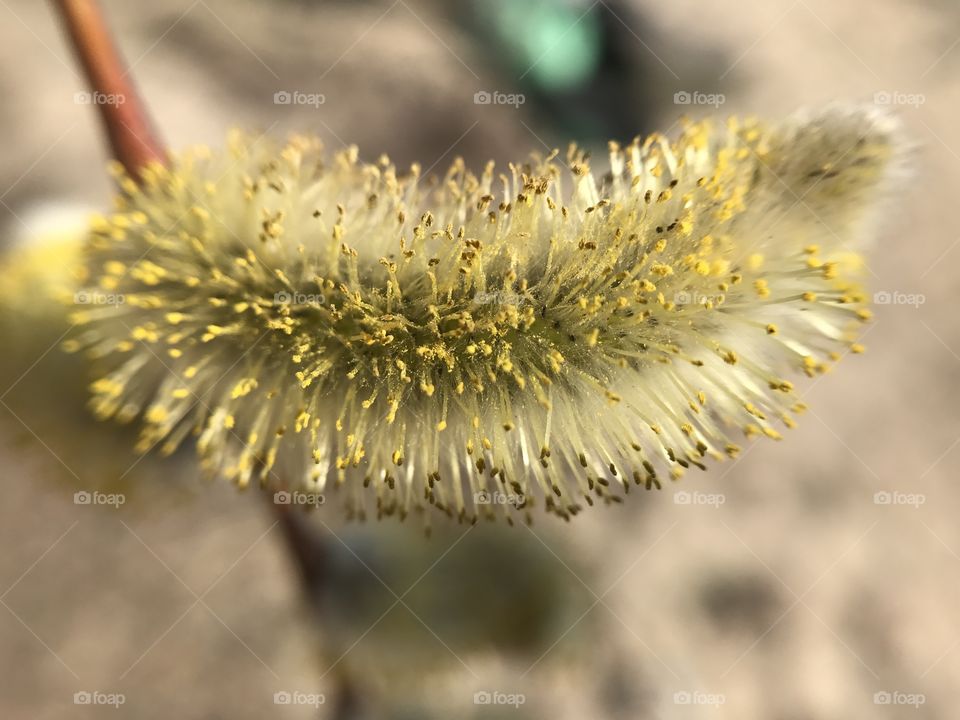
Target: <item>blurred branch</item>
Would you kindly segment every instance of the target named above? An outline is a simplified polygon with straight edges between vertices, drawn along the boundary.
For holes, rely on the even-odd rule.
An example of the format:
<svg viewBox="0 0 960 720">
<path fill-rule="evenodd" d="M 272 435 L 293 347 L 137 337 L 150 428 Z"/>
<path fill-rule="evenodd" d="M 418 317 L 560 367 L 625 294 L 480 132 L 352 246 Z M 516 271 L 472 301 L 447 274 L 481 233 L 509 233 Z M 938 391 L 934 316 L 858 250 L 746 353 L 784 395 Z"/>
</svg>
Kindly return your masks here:
<svg viewBox="0 0 960 720">
<path fill-rule="evenodd" d="M 273 506 L 273 510 L 282 530 L 288 554 L 299 575 L 305 595 L 311 605 L 311 610 L 317 610 L 320 604 L 328 560 L 328 552 L 325 541 L 308 520 L 301 508 L 274 502 L 271 493 L 263 493 Z"/>
<path fill-rule="evenodd" d="M 311 618 L 322 627 L 322 597 L 330 580 L 329 564 L 330 556 L 326 533 L 318 530 L 301 508 L 275 503 L 271 493 L 264 493 L 265 498 L 273 504 L 273 510 L 282 531 L 288 556 L 298 572 L 304 597 L 308 604 Z M 347 673 L 339 670 L 332 675 L 336 692 L 331 711 L 330 720 L 358 720 L 363 717 L 364 694 Z"/>
<path fill-rule="evenodd" d="M 145 106 L 128 75 L 127 66 L 118 51 L 97 0 L 53 0 L 54 6 L 63 23 L 94 96 L 92 100 L 97 107 L 114 156 L 133 177 L 139 177 L 141 169 L 151 162 L 166 163 L 166 151 L 155 130 Z"/>
</svg>

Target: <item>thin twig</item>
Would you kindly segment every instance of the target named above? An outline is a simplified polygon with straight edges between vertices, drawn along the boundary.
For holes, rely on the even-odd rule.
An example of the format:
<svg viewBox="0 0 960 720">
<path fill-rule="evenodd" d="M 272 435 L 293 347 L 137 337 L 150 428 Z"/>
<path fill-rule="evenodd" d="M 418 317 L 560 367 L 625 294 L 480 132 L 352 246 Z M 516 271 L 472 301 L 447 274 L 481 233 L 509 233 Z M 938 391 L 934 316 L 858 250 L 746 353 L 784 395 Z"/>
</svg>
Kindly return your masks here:
<svg viewBox="0 0 960 720">
<path fill-rule="evenodd" d="M 322 594 L 325 589 L 324 582 L 328 572 L 329 555 L 324 536 L 320 534 L 305 515 L 302 509 L 273 502 L 273 513 L 279 522 L 289 555 L 302 584 L 304 595 L 311 605 L 313 610 L 317 610 L 322 603 Z M 264 493 L 268 501 L 272 501 L 272 493 Z"/>
<path fill-rule="evenodd" d="M 54 6 L 63 23 L 86 76 L 96 104 L 114 156 L 132 177 L 139 177 L 142 169 L 152 162 L 166 163 L 167 156 L 164 146 L 156 132 L 147 110 L 128 75 L 127 67 L 116 47 L 97 0 L 53 0 Z"/>
</svg>

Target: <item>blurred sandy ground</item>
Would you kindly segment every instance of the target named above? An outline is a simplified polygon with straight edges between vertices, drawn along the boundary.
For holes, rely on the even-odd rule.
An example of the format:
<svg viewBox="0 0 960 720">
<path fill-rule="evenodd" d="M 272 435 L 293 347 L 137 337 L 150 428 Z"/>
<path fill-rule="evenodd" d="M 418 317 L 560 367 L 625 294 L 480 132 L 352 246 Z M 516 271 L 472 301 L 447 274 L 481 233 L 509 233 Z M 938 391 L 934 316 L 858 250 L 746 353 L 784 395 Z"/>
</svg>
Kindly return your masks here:
<svg viewBox="0 0 960 720">
<path fill-rule="evenodd" d="M 924 103 L 897 107 L 919 147 L 915 180 L 890 204 L 887 224 L 870 264 L 876 290 L 924 294 L 922 307 L 882 305 L 865 341 L 870 351 L 804 387 L 812 411 L 783 444 L 753 444 L 738 462 L 686 477 L 683 485 L 612 510 L 594 510 L 568 529 L 546 521 L 535 529 L 557 555 L 545 558 L 579 596 L 590 635 L 556 631 L 557 645 L 538 666 L 513 668 L 499 688 L 528 694 L 528 707 L 548 708 L 555 717 L 798 719 L 955 718 L 960 697 L 960 529 L 956 520 L 960 327 L 955 323 L 960 239 L 955 210 L 960 184 L 960 141 L 955 130 L 960 101 L 960 12 L 948 2 L 790 0 L 713 2 L 632 3 L 644 26 L 631 22 L 632 53 L 660 79 L 643 104 L 663 128 L 683 110 L 671 102 L 677 90 L 725 93 L 724 111 L 774 116 L 838 98 L 872 101 L 877 91 L 921 95 Z M 142 482 L 119 511 L 73 505 L 73 490 L 98 483 L 81 459 L 66 474 L 58 460 L 71 439 L 53 431 L 37 441 L 2 407 L 4 492 L 0 513 L 0 716 L 12 718 L 113 717 L 316 717 L 310 708 L 276 708 L 272 697 L 277 690 L 323 691 L 321 661 L 273 521 L 256 503 L 224 486 L 198 487 L 177 458 L 153 471 L 163 482 Z M 229 0 L 170 0 L 145 4 L 104 1 L 170 145 L 219 141 L 228 125 L 317 132 L 333 146 L 356 142 L 369 158 L 385 150 L 402 162 L 443 163 L 460 153 L 470 162 L 521 157 L 551 133 L 529 109 L 477 107 L 471 94 L 481 88 L 510 87 L 450 21 L 449 5 L 411 0 L 343 5 Z M 0 211 L 7 239 L 21 233 L 36 205 L 54 201 L 102 206 L 108 201 L 101 146 L 90 108 L 72 103 L 79 84 L 45 2 L 3 0 L 0 130 L 6 139 L 0 171 Z M 472 687 L 472 655 L 462 667 L 426 627 L 418 641 Z M 121 710 L 74 706 L 73 692 L 98 689 L 128 696 Z M 321 109 L 274 106 L 271 95 L 281 89 L 325 93 Z M 480 710 L 467 690 L 452 692 L 447 717 L 472 717 Z M 882 490 L 924 494 L 921 507 L 876 505 Z M 676 503 L 674 490 L 724 494 L 721 507 Z M 920 707 L 876 704 L 875 693 L 923 694 Z M 590 658 L 560 681 L 551 655 Z M 398 592 L 427 571 L 427 563 L 399 573 Z M 58 360 L 16 359 L 32 375 Z M 375 658 L 379 627 L 356 647 Z M 456 546 L 444 560 L 458 573 Z M 701 703 L 709 693 L 724 701 L 716 707 Z M 526 716 L 504 707 L 498 717 Z M 450 549 L 440 540 L 433 557 Z"/>
</svg>

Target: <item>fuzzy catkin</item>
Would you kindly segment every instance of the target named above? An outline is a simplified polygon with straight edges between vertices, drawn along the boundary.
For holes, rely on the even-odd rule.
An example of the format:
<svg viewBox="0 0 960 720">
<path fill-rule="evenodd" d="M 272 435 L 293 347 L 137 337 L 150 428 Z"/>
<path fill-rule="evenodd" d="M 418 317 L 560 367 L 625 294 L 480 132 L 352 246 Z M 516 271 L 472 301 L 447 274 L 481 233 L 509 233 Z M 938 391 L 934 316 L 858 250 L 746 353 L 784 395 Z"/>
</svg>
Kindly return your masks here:
<svg viewBox="0 0 960 720">
<path fill-rule="evenodd" d="M 688 122 L 674 143 L 659 135 L 610 148 L 609 172 L 597 177 L 586 154 L 575 147 L 498 172 L 491 163 L 476 177 L 457 160 L 442 177 L 422 178 L 418 167 L 400 174 L 387 158 L 362 164 L 355 148 L 327 156 L 316 138 L 298 137 L 284 145 L 235 133 L 222 153 L 197 148 L 144 172 L 141 185 L 122 177 L 117 213 L 96 220 L 87 246 L 92 292 L 122 294 L 124 303 L 78 310 L 74 320 L 83 326 L 67 345 L 93 357 L 103 372 L 91 387 L 97 416 L 144 423 L 140 448 L 171 452 L 193 434 L 204 468 L 236 482 L 325 493 L 340 489 L 352 514 L 401 514 L 432 505 L 462 519 L 529 512 L 538 504 L 566 519 L 595 502 L 619 501 L 633 484 L 652 489 L 709 459 L 737 455 L 741 436 L 778 437 L 804 408 L 788 376 L 820 373 L 847 352 L 858 352 L 857 329 L 870 316 L 861 287 L 863 237 L 870 234 L 870 211 L 888 189 L 902 163 L 898 124 L 873 110 L 835 107 L 770 126 L 751 120 Z"/>
</svg>

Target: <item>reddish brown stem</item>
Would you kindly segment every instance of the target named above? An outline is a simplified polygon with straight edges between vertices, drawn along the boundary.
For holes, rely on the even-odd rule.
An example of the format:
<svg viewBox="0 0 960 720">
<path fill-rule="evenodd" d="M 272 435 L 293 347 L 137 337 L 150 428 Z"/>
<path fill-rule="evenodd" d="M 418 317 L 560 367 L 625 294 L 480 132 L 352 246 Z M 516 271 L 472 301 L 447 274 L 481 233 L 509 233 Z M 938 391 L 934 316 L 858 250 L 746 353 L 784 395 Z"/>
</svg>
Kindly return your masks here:
<svg viewBox="0 0 960 720">
<path fill-rule="evenodd" d="M 96 104 L 114 156 L 132 176 L 139 177 L 141 169 L 151 162 L 166 162 L 167 156 L 163 145 L 155 131 L 146 109 L 127 73 L 126 66 L 115 45 L 97 0 L 53 0 L 54 5 L 64 24 L 76 54 L 82 66 Z"/>
</svg>

